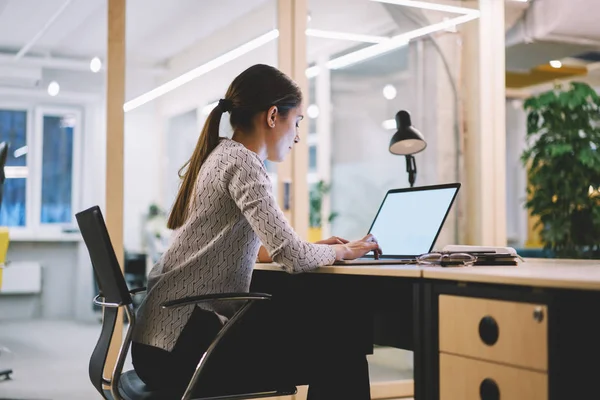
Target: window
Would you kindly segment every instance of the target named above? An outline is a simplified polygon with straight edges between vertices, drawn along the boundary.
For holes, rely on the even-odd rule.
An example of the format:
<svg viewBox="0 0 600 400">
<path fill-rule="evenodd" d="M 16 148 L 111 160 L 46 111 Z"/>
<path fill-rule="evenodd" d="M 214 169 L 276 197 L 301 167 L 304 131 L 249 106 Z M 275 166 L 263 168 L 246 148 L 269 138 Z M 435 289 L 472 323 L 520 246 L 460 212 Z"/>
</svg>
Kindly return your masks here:
<svg viewBox="0 0 600 400">
<path fill-rule="evenodd" d="M 27 180 L 26 176 L 27 164 L 27 131 L 28 127 L 27 118 L 28 113 L 27 109 L 0 109 L 0 140 L 9 143 L 9 151 L 5 170 L 7 178 L 4 183 L 2 204 L 0 208 L 0 226 L 19 227 L 24 227 L 27 222 L 26 204 L 27 196 Z"/>
<path fill-rule="evenodd" d="M 79 172 L 80 168 L 79 153 L 81 114 L 78 110 L 69 108 L 25 107 L 20 108 L 0 106 L 0 140 L 9 142 L 9 152 L 5 170 L 7 178 L 4 185 L 4 194 L 0 211 L 0 226 L 11 226 L 11 233 L 18 232 L 28 236 L 43 234 L 61 233 L 62 228 L 74 225 L 74 213 L 78 206 Z"/>
<path fill-rule="evenodd" d="M 43 115 L 43 134 L 41 200 L 41 214 L 40 223 L 72 223 L 73 186 L 73 133 L 76 123 L 76 118 L 72 115 Z"/>
</svg>

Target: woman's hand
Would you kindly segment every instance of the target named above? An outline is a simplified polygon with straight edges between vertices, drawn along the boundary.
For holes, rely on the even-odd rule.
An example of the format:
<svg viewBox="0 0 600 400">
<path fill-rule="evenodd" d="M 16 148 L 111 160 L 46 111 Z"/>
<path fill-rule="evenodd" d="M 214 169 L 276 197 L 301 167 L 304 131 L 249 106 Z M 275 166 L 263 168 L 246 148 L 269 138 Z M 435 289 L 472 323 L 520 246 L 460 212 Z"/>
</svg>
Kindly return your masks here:
<svg viewBox="0 0 600 400">
<path fill-rule="evenodd" d="M 315 244 L 324 244 L 331 245 L 340 244 L 344 244 L 349 243 L 349 241 L 345 239 L 335 236 L 331 236 L 333 237 L 315 242 Z"/>
<path fill-rule="evenodd" d="M 375 237 L 371 233 L 360 240 L 352 241 L 345 244 L 337 244 L 333 245 L 336 252 L 336 260 L 350 260 L 362 257 L 363 256 L 373 250 L 375 259 L 379 259 L 379 256 L 383 253 Z"/>
</svg>

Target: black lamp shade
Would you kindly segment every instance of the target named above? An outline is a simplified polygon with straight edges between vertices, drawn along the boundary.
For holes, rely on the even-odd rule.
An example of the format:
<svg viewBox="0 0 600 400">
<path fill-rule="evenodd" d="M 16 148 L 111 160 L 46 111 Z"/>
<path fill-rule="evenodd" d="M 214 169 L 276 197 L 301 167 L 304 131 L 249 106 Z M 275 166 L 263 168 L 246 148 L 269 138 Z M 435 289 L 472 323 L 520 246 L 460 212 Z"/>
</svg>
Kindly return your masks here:
<svg viewBox="0 0 600 400">
<path fill-rule="evenodd" d="M 410 115 L 407 111 L 401 110 L 396 114 L 395 118 L 398 130 L 393 136 L 390 142 L 389 149 L 390 152 L 397 155 L 410 155 L 418 153 L 425 149 L 427 145 L 422 134 L 411 125 L 411 120 Z"/>
</svg>

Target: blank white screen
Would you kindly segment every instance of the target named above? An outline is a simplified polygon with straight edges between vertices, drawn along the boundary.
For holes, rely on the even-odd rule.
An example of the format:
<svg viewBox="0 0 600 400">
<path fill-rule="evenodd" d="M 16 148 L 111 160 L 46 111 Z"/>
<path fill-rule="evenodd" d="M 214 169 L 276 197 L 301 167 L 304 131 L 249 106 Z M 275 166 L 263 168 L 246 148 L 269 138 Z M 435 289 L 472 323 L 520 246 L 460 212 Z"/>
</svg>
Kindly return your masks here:
<svg viewBox="0 0 600 400">
<path fill-rule="evenodd" d="M 376 237 L 382 249 L 384 255 L 420 255 L 428 252 L 440 227 L 457 188 L 445 188 L 420 191 L 392 193 L 387 195 L 370 232 Z"/>
</svg>

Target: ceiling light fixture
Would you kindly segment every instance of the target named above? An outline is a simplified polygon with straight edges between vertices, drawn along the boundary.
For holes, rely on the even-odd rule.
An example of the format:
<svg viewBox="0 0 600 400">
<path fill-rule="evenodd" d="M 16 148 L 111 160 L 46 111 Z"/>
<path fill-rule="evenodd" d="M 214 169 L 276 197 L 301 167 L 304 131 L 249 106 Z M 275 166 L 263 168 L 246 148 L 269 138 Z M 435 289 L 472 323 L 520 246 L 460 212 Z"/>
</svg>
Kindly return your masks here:
<svg viewBox="0 0 600 400">
<path fill-rule="evenodd" d="M 396 89 L 393 85 L 389 84 L 387 84 L 383 89 L 383 95 L 387 100 L 391 100 L 395 98 L 397 94 L 397 90 Z"/>
<path fill-rule="evenodd" d="M 549 62 L 550 66 L 557 69 L 562 67 L 562 62 L 558 60 L 553 60 Z"/>
<path fill-rule="evenodd" d="M 408 44 L 410 40 L 452 27 L 475 19 L 480 16 L 480 12 L 476 10 L 472 10 L 467 14 L 463 15 L 446 20 L 442 22 L 430 25 L 394 36 L 389 40 L 345 55 L 331 60 L 327 63 L 327 67 L 331 69 L 340 69 L 366 60 L 397 49 Z"/>
<path fill-rule="evenodd" d="M 47 91 L 49 95 L 53 97 L 58 95 L 60 91 L 60 86 L 56 81 L 52 81 L 48 86 Z"/>
<path fill-rule="evenodd" d="M 237 58 L 276 39 L 279 35 L 279 31 L 274 29 L 234 49 L 171 80 L 146 93 L 143 94 L 125 103 L 123 107 L 124 111 L 128 112 L 161 96 L 201 76 Z"/>
<path fill-rule="evenodd" d="M 402 6 L 411 7 L 432 10 L 452 13 L 463 14 L 468 14 L 474 11 L 478 11 L 471 8 L 453 6 L 428 2 L 424 1 L 410 0 L 371 0 L 374 1 Z"/>
<path fill-rule="evenodd" d="M 391 130 L 396 129 L 396 123 L 395 119 L 391 119 L 383 121 L 382 126 L 383 128 L 387 130 Z"/>
<path fill-rule="evenodd" d="M 312 119 L 316 119 L 319 115 L 319 108 L 316 104 L 312 104 L 308 106 L 307 111 L 308 117 Z"/>
<path fill-rule="evenodd" d="M 389 37 L 378 36 L 358 34 L 342 32 L 321 30 L 317 29 L 306 29 L 306 35 L 314 37 L 331 39 L 352 41 L 370 43 L 381 43 L 386 41 L 390 39 Z"/>
<path fill-rule="evenodd" d="M 313 66 L 306 69 L 305 72 L 306 77 L 310 79 L 311 78 L 316 77 L 320 72 L 320 67 L 318 66 Z"/>
<path fill-rule="evenodd" d="M 28 167 L 24 166 L 6 166 L 4 169 L 5 175 L 7 179 L 12 179 L 27 178 L 28 176 Z"/>
<path fill-rule="evenodd" d="M 91 71 L 95 73 L 99 72 L 102 66 L 102 62 L 101 61 L 98 57 L 94 57 L 91 61 L 90 63 L 90 67 Z"/>
<path fill-rule="evenodd" d="M 14 158 L 18 158 L 27 154 L 28 152 L 28 146 L 22 146 L 14 151 L 14 155 L 13 153 Z"/>
</svg>

